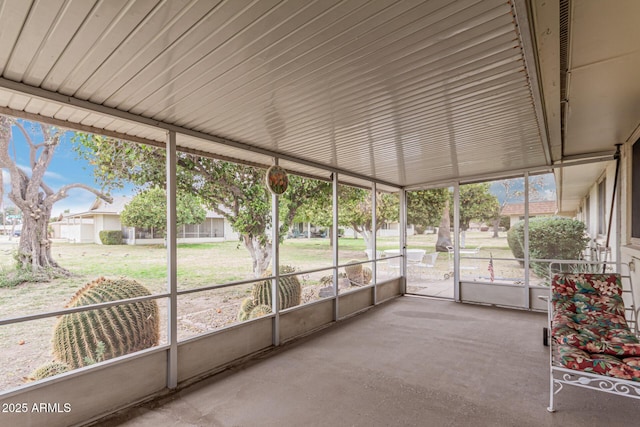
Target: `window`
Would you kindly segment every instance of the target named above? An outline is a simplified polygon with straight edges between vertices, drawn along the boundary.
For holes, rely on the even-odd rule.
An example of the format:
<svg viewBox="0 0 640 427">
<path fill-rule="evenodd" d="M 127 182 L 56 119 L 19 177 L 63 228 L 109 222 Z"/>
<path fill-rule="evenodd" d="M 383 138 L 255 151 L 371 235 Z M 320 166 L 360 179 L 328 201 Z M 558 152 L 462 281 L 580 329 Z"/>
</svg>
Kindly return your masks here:
<svg viewBox="0 0 640 427">
<path fill-rule="evenodd" d="M 606 226 L 606 179 L 603 179 L 598 185 L 598 234 L 602 235 L 606 234 L 607 227 Z"/>
<path fill-rule="evenodd" d="M 631 179 L 632 201 L 632 212 L 635 213 L 640 209 L 640 139 L 634 143 L 632 150 L 632 175 Z M 640 216 L 631 214 L 631 238 L 640 239 Z"/>
</svg>

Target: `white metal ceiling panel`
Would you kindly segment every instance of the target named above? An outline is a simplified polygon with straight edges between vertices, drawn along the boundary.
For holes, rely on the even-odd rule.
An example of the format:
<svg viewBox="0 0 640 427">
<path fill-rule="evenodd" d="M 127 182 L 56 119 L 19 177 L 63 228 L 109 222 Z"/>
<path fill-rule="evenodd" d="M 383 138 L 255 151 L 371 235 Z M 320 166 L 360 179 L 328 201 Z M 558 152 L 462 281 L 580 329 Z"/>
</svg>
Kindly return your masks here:
<svg viewBox="0 0 640 427">
<path fill-rule="evenodd" d="M 45 0 L 29 2 L 3 2 L 0 8 L 0 39 L 8 48 L 0 52 L 1 87 L 0 106 L 162 142 L 168 128 L 180 132 L 178 143 L 192 149 L 266 165 L 279 153 L 290 169 L 307 174 L 327 167 L 362 183 L 367 176 L 381 183 L 408 186 L 548 164 L 538 116 L 530 76 L 533 67 L 524 62 L 522 38 L 512 4 L 503 0 L 253 0 Z"/>
</svg>

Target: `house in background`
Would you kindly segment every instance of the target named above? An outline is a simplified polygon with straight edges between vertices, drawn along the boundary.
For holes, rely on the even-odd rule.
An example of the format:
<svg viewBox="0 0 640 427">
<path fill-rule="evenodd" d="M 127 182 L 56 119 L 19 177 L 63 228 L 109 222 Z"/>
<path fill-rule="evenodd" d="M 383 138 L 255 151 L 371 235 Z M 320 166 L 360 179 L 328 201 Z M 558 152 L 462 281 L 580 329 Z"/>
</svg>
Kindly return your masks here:
<svg viewBox="0 0 640 427">
<path fill-rule="evenodd" d="M 551 200 L 547 201 L 533 201 L 529 202 L 529 216 L 530 218 L 542 216 L 551 216 L 557 214 L 557 204 L 555 200 Z M 524 203 L 507 203 L 502 212 L 502 216 L 509 216 L 510 220 L 510 226 L 513 226 L 517 222 L 525 219 L 525 207 Z"/>
<path fill-rule="evenodd" d="M 124 243 L 133 245 L 152 244 L 164 244 L 164 231 L 151 228 L 124 227 L 120 220 L 120 214 L 132 198 L 128 196 L 114 196 L 111 204 L 97 198 L 87 211 L 66 214 L 57 221 L 50 224 L 53 231 L 53 238 L 63 239 L 73 243 L 89 243 L 102 244 L 99 235 L 102 230 L 122 230 Z M 205 221 L 201 224 L 185 225 L 179 226 L 177 232 L 178 243 L 202 243 L 219 242 L 238 239 L 238 235 L 231 227 L 224 217 L 212 211 L 207 210 Z"/>
</svg>

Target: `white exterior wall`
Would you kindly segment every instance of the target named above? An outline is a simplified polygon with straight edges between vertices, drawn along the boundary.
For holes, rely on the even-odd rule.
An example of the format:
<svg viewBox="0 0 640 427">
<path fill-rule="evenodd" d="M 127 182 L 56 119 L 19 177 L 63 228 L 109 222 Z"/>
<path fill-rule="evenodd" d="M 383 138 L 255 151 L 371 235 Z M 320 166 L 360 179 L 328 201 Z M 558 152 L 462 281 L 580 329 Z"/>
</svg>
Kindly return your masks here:
<svg viewBox="0 0 640 427">
<path fill-rule="evenodd" d="M 94 243 L 94 225 L 85 223 L 81 224 L 64 224 L 64 223 L 60 225 L 60 238 L 66 239 L 70 242 L 75 243 Z"/>
<path fill-rule="evenodd" d="M 631 181 L 632 171 L 631 154 L 632 144 L 628 143 L 624 146 L 621 164 L 620 184 L 621 188 L 621 236 L 620 249 L 621 255 L 620 260 L 623 264 L 622 269 L 623 273 L 629 272 L 633 289 L 633 302 L 637 311 L 640 306 L 640 245 L 637 241 L 633 242 L 631 238 L 631 220 L 634 214 L 632 211 L 632 196 Z M 628 295 L 625 304 L 629 307 L 632 302 L 628 300 L 632 297 Z M 635 216 L 639 215 L 636 211 Z"/>
<path fill-rule="evenodd" d="M 224 221 L 224 236 L 223 241 L 238 240 L 239 238 L 239 234 L 235 231 L 233 229 L 228 221 Z"/>
</svg>

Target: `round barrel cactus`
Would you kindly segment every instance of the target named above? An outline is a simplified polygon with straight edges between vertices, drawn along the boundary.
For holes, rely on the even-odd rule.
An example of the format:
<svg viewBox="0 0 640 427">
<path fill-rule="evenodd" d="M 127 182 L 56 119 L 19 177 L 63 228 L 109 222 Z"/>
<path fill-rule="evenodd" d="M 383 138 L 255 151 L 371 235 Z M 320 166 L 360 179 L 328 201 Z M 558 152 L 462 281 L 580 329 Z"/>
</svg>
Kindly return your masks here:
<svg viewBox="0 0 640 427">
<path fill-rule="evenodd" d="M 242 321 L 257 317 L 271 312 L 272 303 L 271 280 L 265 280 L 254 284 L 252 291 L 252 296 L 243 300 L 238 316 L 238 320 Z M 287 276 L 285 277 L 280 277 L 278 284 L 279 308 L 280 310 L 295 306 L 300 304 L 302 288 L 297 276 Z M 295 269 L 289 266 L 280 266 L 280 274 L 287 274 L 295 271 Z M 266 271 L 265 276 L 271 275 L 271 271 Z M 260 308 L 256 313 L 251 315 L 256 308 Z M 265 306 L 269 308 L 268 312 L 261 306 Z"/>
<path fill-rule="evenodd" d="M 255 307 L 254 307 L 249 314 L 248 319 L 252 319 L 264 316 L 268 314 L 272 313 L 271 307 L 266 305 L 259 305 Z"/>
<path fill-rule="evenodd" d="M 158 306 L 155 300 L 148 300 L 137 302 L 127 303 L 106 308 L 67 314 L 60 317 L 54 329 L 53 342 L 53 352 L 56 359 L 67 364 L 73 369 L 94 363 L 145 349 L 157 345 L 159 341 L 159 329 Z M 77 292 L 66 307 L 77 307 L 92 304 L 151 295 L 148 289 L 134 280 L 124 278 L 116 279 L 99 278 L 88 284 Z"/>
<path fill-rule="evenodd" d="M 35 381 L 54 376 L 72 370 L 67 363 L 57 361 L 53 361 L 45 364 L 35 370 L 27 377 L 27 381 Z"/>
</svg>

